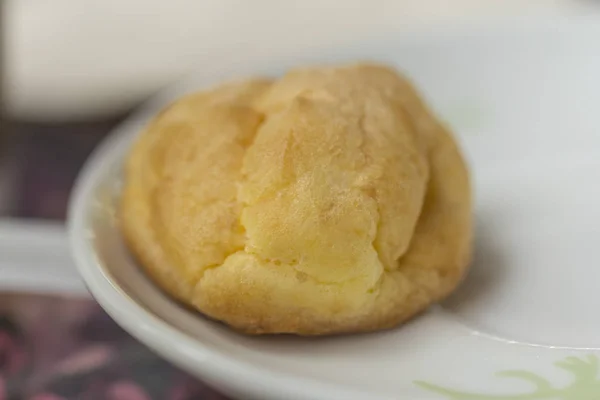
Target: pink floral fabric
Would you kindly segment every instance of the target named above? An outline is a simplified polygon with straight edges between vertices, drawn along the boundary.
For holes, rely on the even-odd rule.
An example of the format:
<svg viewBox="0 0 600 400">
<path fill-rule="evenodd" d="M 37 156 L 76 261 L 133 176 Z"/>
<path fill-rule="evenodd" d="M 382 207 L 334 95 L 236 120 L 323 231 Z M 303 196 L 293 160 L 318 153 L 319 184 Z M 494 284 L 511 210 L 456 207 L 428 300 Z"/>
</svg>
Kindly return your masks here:
<svg viewBox="0 0 600 400">
<path fill-rule="evenodd" d="M 33 294 L 0 294 L 0 400 L 226 400 L 226 398 L 161 359 L 118 327 L 93 300 Z"/>
</svg>

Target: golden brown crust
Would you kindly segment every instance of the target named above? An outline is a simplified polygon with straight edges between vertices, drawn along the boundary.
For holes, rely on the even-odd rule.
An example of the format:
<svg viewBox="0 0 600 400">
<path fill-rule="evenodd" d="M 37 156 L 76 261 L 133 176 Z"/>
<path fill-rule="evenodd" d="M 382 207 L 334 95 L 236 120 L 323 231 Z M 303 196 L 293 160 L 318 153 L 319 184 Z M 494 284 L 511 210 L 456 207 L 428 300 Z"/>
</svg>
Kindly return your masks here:
<svg viewBox="0 0 600 400">
<path fill-rule="evenodd" d="M 141 136 L 129 156 L 122 202 L 122 227 L 128 244 L 154 280 L 173 296 L 208 315 L 247 333 L 291 333 L 313 335 L 376 330 L 395 326 L 450 293 L 460 281 L 470 261 L 472 226 L 471 194 L 467 167 L 450 133 L 430 113 L 408 81 L 390 69 L 376 65 L 364 64 L 292 71 L 276 82 L 259 80 L 237 83 L 183 98 L 159 115 Z"/>
</svg>

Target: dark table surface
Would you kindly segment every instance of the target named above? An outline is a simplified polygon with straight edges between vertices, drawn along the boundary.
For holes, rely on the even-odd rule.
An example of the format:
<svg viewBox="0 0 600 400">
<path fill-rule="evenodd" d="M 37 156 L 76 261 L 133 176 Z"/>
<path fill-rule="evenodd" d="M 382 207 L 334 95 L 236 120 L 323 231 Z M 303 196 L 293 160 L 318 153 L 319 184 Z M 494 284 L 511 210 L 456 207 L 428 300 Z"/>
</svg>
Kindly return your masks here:
<svg viewBox="0 0 600 400">
<path fill-rule="evenodd" d="M 60 220 L 65 218 L 67 202 L 71 187 L 81 167 L 94 148 L 125 116 L 118 116 L 97 121 L 65 123 L 36 123 L 20 121 L 9 121 L 5 123 L 4 157 L 8 158 L 11 165 L 11 172 L 14 176 L 12 187 L 13 191 L 10 214 L 15 217 Z"/>
</svg>

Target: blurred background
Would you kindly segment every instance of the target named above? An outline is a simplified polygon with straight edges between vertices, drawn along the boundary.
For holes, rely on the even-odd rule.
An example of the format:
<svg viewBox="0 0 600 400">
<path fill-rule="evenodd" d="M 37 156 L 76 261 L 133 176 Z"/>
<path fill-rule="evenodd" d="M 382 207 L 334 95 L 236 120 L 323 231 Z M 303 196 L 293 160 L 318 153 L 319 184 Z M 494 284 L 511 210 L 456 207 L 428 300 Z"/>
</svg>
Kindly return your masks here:
<svg viewBox="0 0 600 400">
<path fill-rule="evenodd" d="M 265 0 L 3 0 L 2 5 L 2 47 L 1 56 L 3 115 L 0 154 L 0 216 L 63 220 L 70 188 L 81 165 L 97 143 L 117 124 L 141 103 L 161 88 L 191 72 L 271 57 L 328 46 L 341 45 L 366 37 L 397 35 L 405 31 L 446 29 L 472 24 L 484 24 L 497 18 L 534 18 L 584 14 L 598 11 L 599 1 L 587 0 L 305 0 L 301 2 Z"/>
</svg>

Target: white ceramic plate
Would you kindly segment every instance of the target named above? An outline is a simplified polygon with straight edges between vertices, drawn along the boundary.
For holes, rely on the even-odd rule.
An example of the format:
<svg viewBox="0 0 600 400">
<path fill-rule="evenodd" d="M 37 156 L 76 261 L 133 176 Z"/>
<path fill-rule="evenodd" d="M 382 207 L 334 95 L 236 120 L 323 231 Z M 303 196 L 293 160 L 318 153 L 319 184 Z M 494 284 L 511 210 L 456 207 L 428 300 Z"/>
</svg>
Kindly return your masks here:
<svg viewBox="0 0 600 400">
<path fill-rule="evenodd" d="M 228 65 L 222 74 L 202 75 L 166 92 L 121 127 L 93 156 L 79 179 L 70 211 L 71 243 L 80 271 L 94 296 L 126 330 L 170 360 L 226 392 L 246 399 L 425 399 L 430 400 L 541 399 L 590 400 L 600 398 L 600 318 L 596 308 L 600 303 L 600 270 L 597 265 L 600 234 L 600 19 L 578 19 L 490 27 L 473 32 L 454 32 L 362 43 L 317 54 L 267 61 L 261 64 Z M 296 63 L 351 60 L 369 58 L 392 63 L 407 72 L 417 83 L 436 110 L 455 130 L 472 165 L 477 195 L 477 239 L 475 263 L 464 284 L 450 300 L 400 328 L 376 334 L 310 340 L 291 337 L 246 338 L 179 306 L 155 288 L 129 257 L 116 226 L 115 201 L 119 196 L 122 160 L 132 139 L 153 114 L 175 97 L 226 77 L 260 73 L 276 74 Z"/>
</svg>

